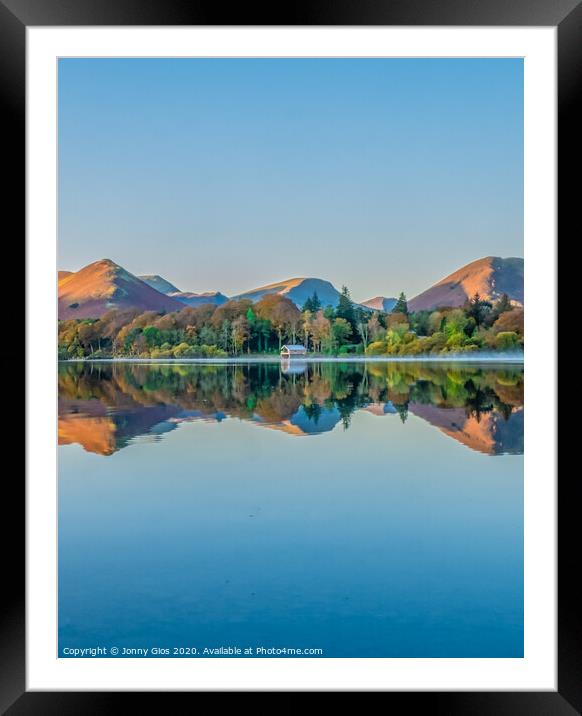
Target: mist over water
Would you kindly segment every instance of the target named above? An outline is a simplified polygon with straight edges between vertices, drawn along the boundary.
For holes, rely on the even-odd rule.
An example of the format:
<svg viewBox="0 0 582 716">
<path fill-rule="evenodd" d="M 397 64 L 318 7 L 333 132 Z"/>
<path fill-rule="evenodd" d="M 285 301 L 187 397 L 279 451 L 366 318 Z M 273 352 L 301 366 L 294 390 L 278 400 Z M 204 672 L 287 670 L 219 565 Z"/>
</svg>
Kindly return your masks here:
<svg viewBox="0 0 582 716">
<path fill-rule="evenodd" d="M 100 645 L 132 648 L 245 646 L 322 648 L 322 656 L 466 656 L 523 656 L 523 366 L 515 364 L 404 362 L 291 362 L 289 366 L 269 362 L 216 364 L 66 363 L 59 366 L 59 655 L 66 656 L 65 649 Z"/>
</svg>

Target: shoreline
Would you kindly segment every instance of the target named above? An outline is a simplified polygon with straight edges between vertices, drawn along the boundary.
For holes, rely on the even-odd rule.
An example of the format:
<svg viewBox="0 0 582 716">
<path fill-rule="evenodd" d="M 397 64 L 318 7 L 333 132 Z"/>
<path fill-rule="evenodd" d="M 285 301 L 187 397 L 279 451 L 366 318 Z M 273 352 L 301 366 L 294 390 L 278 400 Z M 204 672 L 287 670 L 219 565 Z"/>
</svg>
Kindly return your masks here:
<svg viewBox="0 0 582 716">
<path fill-rule="evenodd" d="M 150 364 L 191 364 L 212 365 L 255 364 L 267 363 L 271 364 L 298 365 L 317 363 L 441 363 L 501 364 L 524 365 L 524 354 L 500 356 L 488 353 L 480 356 L 474 355 L 451 354 L 445 357 L 440 355 L 408 356 L 328 356 L 296 357 L 285 360 L 277 356 L 253 356 L 245 357 L 239 356 L 208 358 L 133 358 L 129 357 L 103 358 L 86 358 L 59 359 L 57 363 L 127 363 Z"/>
</svg>

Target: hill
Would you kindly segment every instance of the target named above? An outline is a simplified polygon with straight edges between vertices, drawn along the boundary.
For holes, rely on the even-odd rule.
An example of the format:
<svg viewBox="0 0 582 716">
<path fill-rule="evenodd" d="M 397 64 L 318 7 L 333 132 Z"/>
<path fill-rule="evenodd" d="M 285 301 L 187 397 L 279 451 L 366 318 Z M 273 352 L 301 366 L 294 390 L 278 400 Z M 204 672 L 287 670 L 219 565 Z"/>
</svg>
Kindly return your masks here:
<svg viewBox="0 0 582 716">
<path fill-rule="evenodd" d="M 208 304 L 221 305 L 229 300 L 229 298 L 220 292 L 205 292 L 200 294 L 191 292 L 173 292 L 168 295 L 185 305 L 194 307 L 204 304 Z"/>
<path fill-rule="evenodd" d="M 180 293 L 180 289 L 179 289 L 171 283 L 159 275 L 140 275 L 136 277 L 158 291 L 165 294 L 176 293 Z"/>
<path fill-rule="evenodd" d="M 409 301 L 408 306 L 411 311 L 430 310 L 440 307 L 457 307 L 462 306 L 466 299 L 472 296 L 477 292 L 485 299 L 495 301 L 505 292 L 513 302 L 523 305 L 524 295 L 523 281 L 524 269 L 524 260 L 519 258 L 484 257 L 466 265 L 441 280 Z"/>
<path fill-rule="evenodd" d="M 141 275 L 137 277 L 151 287 L 164 294 L 167 295 L 185 305 L 193 307 L 204 304 L 208 304 L 221 305 L 230 299 L 219 291 L 198 293 L 186 291 L 181 291 L 175 286 L 159 275 Z"/>
<path fill-rule="evenodd" d="M 245 298 L 256 302 L 266 295 L 271 294 L 279 294 L 285 296 L 294 302 L 297 306 L 301 307 L 315 292 L 323 306 L 331 305 L 335 307 L 339 299 L 340 293 L 330 282 L 317 278 L 293 278 L 282 281 L 257 288 L 238 295 L 232 298 L 239 299 Z"/>
<path fill-rule="evenodd" d="M 158 311 L 173 311 L 180 310 L 183 304 L 159 292 L 109 259 L 104 259 L 90 264 L 77 272 L 64 277 L 58 283 L 59 319 L 78 318 L 98 318 L 111 309 L 137 308 L 141 311 L 151 310 Z"/>
</svg>

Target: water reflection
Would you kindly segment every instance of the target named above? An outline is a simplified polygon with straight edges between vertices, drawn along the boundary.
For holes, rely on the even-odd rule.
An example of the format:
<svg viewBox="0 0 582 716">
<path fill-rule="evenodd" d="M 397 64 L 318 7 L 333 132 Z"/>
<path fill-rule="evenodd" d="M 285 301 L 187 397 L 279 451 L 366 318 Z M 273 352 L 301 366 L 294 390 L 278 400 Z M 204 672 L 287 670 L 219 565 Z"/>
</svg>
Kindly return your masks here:
<svg viewBox="0 0 582 716">
<path fill-rule="evenodd" d="M 490 455 L 523 454 L 523 366 L 440 365 L 427 363 L 298 363 L 287 366 L 276 363 L 215 365 L 184 364 L 64 363 L 59 365 L 59 444 L 79 443 L 86 451 L 109 456 L 137 439 L 159 440 L 181 422 L 200 420 L 219 422 L 228 418 L 236 418 L 295 436 L 319 435 L 341 426 L 347 430 L 354 411 L 363 410 L 380 418 L 406 421 L 411 414 L 429 423 L 469 448 Z"/>
</svg>

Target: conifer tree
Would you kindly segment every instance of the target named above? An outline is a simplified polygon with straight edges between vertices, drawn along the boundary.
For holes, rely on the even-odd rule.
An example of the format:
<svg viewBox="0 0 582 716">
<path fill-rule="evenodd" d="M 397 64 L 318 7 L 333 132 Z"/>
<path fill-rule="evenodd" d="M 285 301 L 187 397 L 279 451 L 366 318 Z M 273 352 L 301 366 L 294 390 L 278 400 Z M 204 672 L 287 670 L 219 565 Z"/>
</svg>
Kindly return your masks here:
<svg viewBox="0 0 582 716">
<path fill-rule="evenodd" d="M 392 313 L 399 313 L 408 314 L 408 309 L 407 300 L 404 292 L 401 292 L 397 301 L 393 309 L 392 308 Z"/>
</svg>

